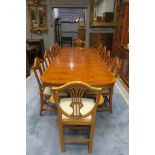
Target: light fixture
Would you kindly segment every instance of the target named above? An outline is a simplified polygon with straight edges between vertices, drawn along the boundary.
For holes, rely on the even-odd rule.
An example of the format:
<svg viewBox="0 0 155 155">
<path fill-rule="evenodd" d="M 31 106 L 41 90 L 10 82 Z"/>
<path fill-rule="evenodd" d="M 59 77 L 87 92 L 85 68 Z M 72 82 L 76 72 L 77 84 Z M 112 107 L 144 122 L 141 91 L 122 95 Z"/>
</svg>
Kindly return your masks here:
<svg viewBox="0 0 155 155">
<path fill-rule="evenodd" d="M 79 22 L 80 18 L 79 16 L 76 20 L 76 22 Z"/>
</svg>

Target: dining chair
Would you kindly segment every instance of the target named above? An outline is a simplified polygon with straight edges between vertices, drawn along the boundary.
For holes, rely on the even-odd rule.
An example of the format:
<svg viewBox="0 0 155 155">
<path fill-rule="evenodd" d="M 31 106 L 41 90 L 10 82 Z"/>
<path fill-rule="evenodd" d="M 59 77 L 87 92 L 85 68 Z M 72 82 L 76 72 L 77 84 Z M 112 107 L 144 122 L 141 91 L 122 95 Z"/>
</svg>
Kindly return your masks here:
<svg viewBox="0 0 155 155">
<path fill-rule="evenodd" d="M 105 61 L 108 66 L 110 66 L 111 62 L 111 53 L 109 49 L 106 53 L 106 57 Z"/>
<path fill-rule="evenodd" d="M 51 108 L 52 109 L 47 109 L 46 107 L 46 103 L 47 99 L 50 99 L 51 103 L 54 104 L 53 93 L 51 88 L 49 87 L 44 87 L 40 79 L 40 77 L 43 73 L 45 69 L 44 64 L 42 60 L 36 57 L 34 60 L 34 64 L 32 68 L 36 79 L 39 87 L 40 99 L 40 115 L 42 115 L 42 112 L 45 111 L 52 112 L 56 112 L 56 110 Z"/>
<path fill-rule="evenodd" d="M 52 58 L 51 54 L 47 49 L 44 54 L 44 59 L 46 67 L 47 68 L 52 62 Z"/>
<path fill-rule="evenodd" d="M 98 106 L 97 111 L 110 110 L 111 110 L 110 112 L 112 112 L 112 106 L 111 108 L 110 105 L 111 107 L 110 103 L 110 99 L 113 97 L 109 95 L 111 95 L 113 90 L 110 88 L 105 88 L 107 87 L 103 88 L 102 89 L 101 94 Z M 110 58 L 108 63 L 108 61 L 107 60 L 107 64 L 109 68 L 115 77 L 116 78 L 117 78 L 119 73 L 120 67 L 119 58 L 117 57 L 113 58 Z M 86 96 L 90 96 L 92 98 L 94 97 L 94 93 L 90 92 L 92 91 L 87 91 Z M 110 51 L 108 51 L 107 54 L 108 57 L 110 57 Z M 107 103 L 107 104 L 105 107 L 104 104 Z"/>
<path fill-rule="evenodd" d="M 110 58 L 107 63 L 107 65 L 111 71 L 111 66 L 113 62 L 113 58 L 110 57 Z"/>
<path fill-rule="evenodd" d="M 77 40 L 73 41 L 73 46 L 76 47 L 84 47 L 85 45 L 85 41 L 84 41 L 80 39 L 75 39 Z"/>
<path fill-rule="evenodd" d="M 52 88 L 55 102 L 57 107 L 58 113 L 58 122 L 60 137 L 61 151 L 64 152 L 65 150 L 64 143 L 67 142 L 87 142 L 88 144 L 88 152 L 92 152 L 93 138 L 96 119 L 96 111 L 98 104 L 100 96 L 101 88 L 99 88 L 93 87 L 85 83 L 78 81 L 73 81 L 58 87 L 54 87 Z M 65 139 L 64 132 L 66 128 L 77 129 L 77 130 L 86 128 L 89 132 L 89 136 L 86 138 L 66 138 Z M 95 99 L 85 98 L 83 96 L 87 89 L 88 90 L 95 91 L 93 92 L 97 94 Z M 60 92 L 65 90 L 69 93 L 69 97 L 67 98 L 62 98 L 59 96 Z"/>
<path fill-rule="evenodd" d="M 50 47 L 50 52 L 54 60 L 54 58 L 55 58 L 57 54 L 56 49 L 56 47 L 54 45 Z"/>
<path fill-rule="evenodd" d="M 118 57 L 115 57 L 112 62 L 110 66 L 110 69 L 115 77 L 117 78 L 118 74 L 119 74 L 120 66 L 120 62 Z"/>
<path fill-rule="evenodd" d="M 103 47 L 102 43 L 100 43 L 97 48 L 97 49 L 101 55 L 101 53 Z"/>
<path fill-rule="evenodd" d="M 99 106 L 101 107 L 98 107 L 98 110 L 103 110 L 103 108 L 102 107 L 105 102 L 106 101 L 109 105 L 105 108 L 109 110 L 110 106 L 110 97 L 112 89 L 110 89 L 104 88 L 103 90 L 102 88 L 100 100 L 99 103 L 101 104 Z M 111 71 L 115 77 L 116 79 L 118 76 L 120 68 L 119 59 L 120 58 L 116 57 L 111 60 L 109 61 L 112 61 L 109 65 Z"/>
<path fill-rule="evenodd" d="M 56 55 L 60 52 L 61 48 L 59 44 L 57 43 L 54 44 L 56 51 Z"/>
<path fill-rule="evenodd" d="M 105 44 L 101 52 L 101 56 L 105 62 L 106 58 L 106 46 Z"/>
</svg>

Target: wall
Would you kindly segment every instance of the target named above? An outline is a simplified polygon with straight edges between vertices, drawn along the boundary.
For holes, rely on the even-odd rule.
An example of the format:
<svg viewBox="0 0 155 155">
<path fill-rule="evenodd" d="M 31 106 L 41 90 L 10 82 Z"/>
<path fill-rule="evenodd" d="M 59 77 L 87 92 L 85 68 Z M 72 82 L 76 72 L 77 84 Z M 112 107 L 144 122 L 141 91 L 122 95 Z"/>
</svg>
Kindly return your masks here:
<svg viewBox="0 0 155 155">
<path fill-rule="evenodd" d="M 130 0 L 121 0 L 121 4 L 122 4 L 129 1 Z"/>
<path fill-rule="evenodd" d="M 61 19 L 61 20 L 63 23 L 61 24 L 62 36 L 70 36 L 74 38 L 77 38 L 78 36 L 78 23 L 74 23 L 79 16 L 80 18 L 80 19 L 84 20 L 85 10 L 84 8 L 80 9 L 81 8 L 59 8 L 59 15 Z M 63 22 L 68 21 L 68 23 L 65 23 Z"/>
<path fill-rule="evenodd" d="M 48 32 L 46 33 L 41 34 L 33 33 L 30 31 L 30 25 L 28 11 L 28 6 L 26 9 L 26 21 L 27 19 L 26 24 L 27 22 L 26 29 L 26 38 L 29 39 L 42 39 L 42 38 L 44 39 L 44 43 L 45 49 L 49 49 L 49 48 L 52 43 L 52 29 L 50 25 L 51 23 L 51 11 L 50 11 L 51 9 L 50 4 L 50 0 L 48 0 L 46 1 L 47 13 L 47 22 Z"/>
<path fill-rule="evenodd" d="M 51 0 L 51 6 L 54 7 L 88 7 L 88 8 L 86 12 L 86 45 L 88 48 L 89 44 L 89 0 Z"/>
<path fill-rule="evenodd" d="M 97 4 L 96 5 L 96 16 L 102 16 L 104 12 L 113 12 L 114 8 L 114 0 L 99 0 Z"/>
</svg>

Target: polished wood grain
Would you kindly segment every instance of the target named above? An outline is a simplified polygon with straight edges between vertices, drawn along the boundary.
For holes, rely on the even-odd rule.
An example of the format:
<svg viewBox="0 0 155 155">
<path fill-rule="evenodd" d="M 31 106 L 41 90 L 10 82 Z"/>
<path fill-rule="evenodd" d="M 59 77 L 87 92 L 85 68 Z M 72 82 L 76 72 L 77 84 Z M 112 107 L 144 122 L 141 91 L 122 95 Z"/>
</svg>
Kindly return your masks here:
<svg viewBox="0 0 155 155">
<path fill-rule="evenodd" d="M 105 86 L 105 85 L 114 87 L 113 86 L 114 84 L 116 79 L 106 64 L 101 57 L 98 51 L 94 48 L 82 48 L 78 47 L 74 48 L 70 48 L 62 48 L 60 52 L 53 61 L 43 74 L 41 77 L 42 82 L 43 80 L 44 85 L 50 85 L 54 86 L 66 84 L 67 82 L 74 81 L 81 81 L 87 83 L 91 85 L 100 86 Z"/>
</svg>

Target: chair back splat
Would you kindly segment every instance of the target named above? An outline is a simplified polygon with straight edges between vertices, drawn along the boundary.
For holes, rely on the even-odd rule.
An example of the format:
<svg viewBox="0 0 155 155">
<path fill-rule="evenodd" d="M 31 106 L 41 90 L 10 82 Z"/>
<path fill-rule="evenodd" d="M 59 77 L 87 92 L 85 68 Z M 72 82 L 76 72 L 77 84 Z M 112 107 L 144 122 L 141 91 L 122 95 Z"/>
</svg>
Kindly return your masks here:
<svg viewBox="0 0 155 155">
<path fill-rule="evenodd" d="M 77 118 L 82 116 L 81 112 L 80 111 L 80 110 L 83 106 L 82 100 L 83 94 L 84 94 L 86 89 L 84 87 L 80 86 L 74 86 L 76 87 L 72 87 L 68 88 L 68 91 L 70 95 L 72 100 L 71 101 L 70 107 L 71 106 L 73 110 L 73 113 L 71 115 L 76 118 L 77 116 Z"/>
</svg>

